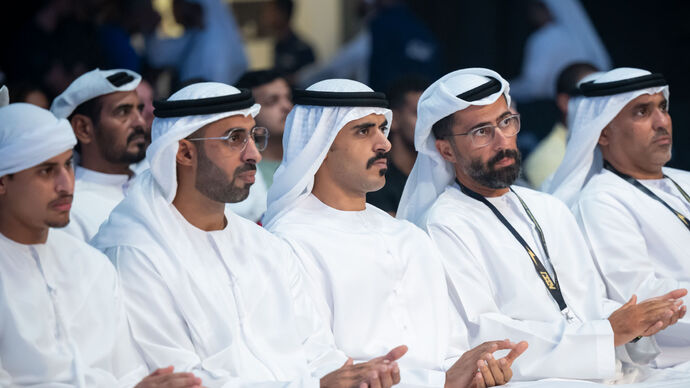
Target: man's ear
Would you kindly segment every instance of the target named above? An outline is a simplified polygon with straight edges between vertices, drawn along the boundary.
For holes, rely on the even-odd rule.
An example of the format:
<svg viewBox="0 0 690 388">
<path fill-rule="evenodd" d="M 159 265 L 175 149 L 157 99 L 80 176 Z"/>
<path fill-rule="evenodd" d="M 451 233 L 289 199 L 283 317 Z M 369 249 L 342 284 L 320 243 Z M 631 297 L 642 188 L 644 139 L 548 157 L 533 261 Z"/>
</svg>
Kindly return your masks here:
<svg viewBox="0 0 690 388">
<path fill-rule="evenodd" d="M 440 139 L 435 141 L 436 148 L 440 154 L 443 158 L 445 160 L 454 164 L 456 163 L 456 158 L 449 140 L 444 139 Z"/>
<path fill-rule="evenodd" d="M 80 144 L 88 144 L 92 142 L 95 138 L 93 122 L 90 118 L 84 115 L 80 114 L 75 114 L 70 121 L 72 127 L 75 135 L 78 140 Z"/>
<path fill-rule="evenodd" d="M 610 133 L 610 129 L 607 125 L 602 131 L 599 138 L 598 143 L 601 146 L 608 146 L 610 138 L 609 137 Z"/>
<path fill-rule="evenodd" d="M 192 142 L 188 140 L 183 139 L 179 141 L 178 150 L 176 156 L 176 160 L 177 164 L 184 166 L 194 166 L 196 162 L 197 157 L 197 153 L 196 146 Z"/>
</svg>

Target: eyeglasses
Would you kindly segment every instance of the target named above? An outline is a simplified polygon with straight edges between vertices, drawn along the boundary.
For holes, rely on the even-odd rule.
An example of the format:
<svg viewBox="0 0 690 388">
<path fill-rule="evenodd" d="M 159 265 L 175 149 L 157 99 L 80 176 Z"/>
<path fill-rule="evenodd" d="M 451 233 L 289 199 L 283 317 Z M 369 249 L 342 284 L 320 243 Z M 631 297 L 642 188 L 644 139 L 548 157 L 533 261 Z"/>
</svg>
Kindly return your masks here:
<svg viewBox="0 0 690 388">
<path fill-rule="evenodd" d="M 495 125 L 488 125 L 475 128 L 465 133 L 448 135 L 447 137 L 458 136 L 467 136 L 471 139 L 472 143 L 475 147 L 483 147 L 488 145 L 494 139 L 496 127 L 500 130 L 503 136 L 508 137 L 514 137 L 520 130 L 520 114 L 513 114 L 503 118 Z"/>
<path fill-rule="evenodd" d="M 245 128 L 236 128 L 230 131 L 226 136 L 220 137 L 192 138 L 185 140 L 194 141 L 217 140 L 224 140 L 233 151 L 241 152 L 245 150 L 250 136 L 255 144 L 259 152 L 263 151 L 266 149 L 269 136 L 269 132 L 267 128 L 263 127 L 253 127 L 248 134 Z"/>
</svg>

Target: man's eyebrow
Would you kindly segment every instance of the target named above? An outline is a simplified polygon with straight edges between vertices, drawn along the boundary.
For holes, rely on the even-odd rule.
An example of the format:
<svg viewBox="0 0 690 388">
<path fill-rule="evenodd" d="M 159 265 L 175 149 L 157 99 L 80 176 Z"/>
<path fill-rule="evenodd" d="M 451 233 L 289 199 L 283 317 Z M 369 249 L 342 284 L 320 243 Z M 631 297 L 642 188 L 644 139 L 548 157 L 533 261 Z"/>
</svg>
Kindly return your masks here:
<svg viewBox="0 0 690 388">
<path fill-rule="evenodd" d="M 114 109 L 114 111 L 116 111 L 122 109 L 132 109 L 134 106 L 134 104 L 128 103 L 124 103 L 126 104 L 121 104 L 116 106 Z"/>
<path fill-rule="evenodd" d="M 44 162 L 40 164 L 35 166 L 35 169 L 40 169 L 48 167 L 54 167 L 58 165 L 60 163 L 54 162 Z"/>
<path fill-rule="evenodd" d="M 385 119 L 379 127 L 381 127 L 379 128 L 386 127 L 388 125 L 388 121 L 386 120 Z"/>
<path fill-rule="evenodd" d="M 354 126 L 353 129 L 354 130 L 364 129 L 372 127 L 376 125 L 375 123 L 371 122 L 368 122 L 360 124 Z"/>
<path fill-rule="evenodd" d="M 632 109 L 633 111 L 641 108 L 648 108 L 651 104 L 652 106 L 652 102 L 647 102 L 645 103 L 638 103 L 634 105 L 633 105 Z"/>
<path fill-rule="evenodd" d="M 227 129 L 223 134 L 223 136 L 225 136 L 232 132 L 236 130 L 242 130 L 246 131 L 246 128 L 240 127 L 234 127 Z"/>
<path fill-rule="evenodd" d="M 488 121 L 486 121 L 477 124 L 468 129 L 468 132 L 478 128 L 493 125 L 495 124 Z M 499 121 L 508 116 L 514 114 L 510 111 L 506 111 L 500 115 L 497 120 L 498 121 Z"/>
</svg>

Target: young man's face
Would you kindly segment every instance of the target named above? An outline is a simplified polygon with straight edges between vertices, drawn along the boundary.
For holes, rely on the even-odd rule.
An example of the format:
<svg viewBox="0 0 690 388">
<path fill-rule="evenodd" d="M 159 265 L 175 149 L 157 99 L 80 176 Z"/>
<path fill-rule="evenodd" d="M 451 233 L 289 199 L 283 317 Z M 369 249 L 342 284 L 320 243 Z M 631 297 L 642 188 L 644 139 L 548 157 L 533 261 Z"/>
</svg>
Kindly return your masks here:
<svg viewBox="0 0 690 388">
<path fill-rule="evenodd" d="M 316 176 L 318 180 L 320 174 L 328 174 L 330 179 L 347 192 L 357 195 L 361 195 L 381 189 L 385 183 L 385 174 L 387 170 L 391 145 L 386 136 L 388 123 L 384 115 L 376 114 L 371 114 L 360 119 L 349 122 L 340 131 L 333 142 Z"/>
<path fill-rule="evenodd" d="M 0 200 L 2 211 L 1 217 L 11 217 L 19 224 L 31 229 L 41 229 L 49 227 L 63 227 L 68 224 L 74 188 L 74 174 L 72 166 L 72 150 L 68 150 L 35 166 L 11 175 L 0 177 Z"/>
<path fill-rule="evenodd" d="M 269 129 L 271 136 L 281 136 L 284 130 L 286 119 L 293 106 L 291 99 L 291 91 L 286 81 L 282 78 L 277 78 L 271 82 L 252 89 L 252 93 L 257 103 L 261 105 L 261 112 L 256 116 L 257 125 L 265 127 Z"/>
<path fill-rule="evenodd" d="M 208 125 L 200 132 L 203 138 L 216 137 L 224 137 L 231 133 L 233 134 L 229 140 L 213 140 L 195 141 L 197 151 L 196 182 L 195 186 L 199 191 L 212 200 L 223 203 L 232 203 L 239 202 L 247 198 L 251 185 L 255 182 L 256 166 L 261 160 L 261 155 L 251 137 L 249 137 L 243 151 L 236 141 L 244 134 L 248 136 L 255 124 L 254 119 L 250 116 L 236 115 L 219 120 Z"/>
<path fill-rule="evenodd" d="M 143 105 L 140 101 L 136 91 L 127 91 L 108 94 L 100 97 L 101 107 L 99 120 L 94 129 L 95 139 L 101 153 L 108 162 L 129 164 L 141 161 L 145 156 L 146 149 L 150 143 L 150 128 L 147 128 L 146 123 L 142 115 Z"/>
<path fill-rule="evenodd" d="M 626 105 L 602 132 L 599 140 L 604 156 L 615 160 L 624 168 L 631 170 L 653 171 L 668 162 L 671 158 L 672 138 L 672 121 L 667 109 L 667 100 L 661 92 L 653 95 L 644 94 L 634 99 Z"/>
<path fill-rule="evenodd" d="M 499 189 L 508 187 L 517 179 L 520 169 L 521 157 L 516 144 L 517 136 L 505 136 L 501 131 L 494 127 L 494 132 L 487 145 L 479 145 L 473 140 L 471 135 L 454 136 L 442 141 L 447 143 L 454 158 L 453 162 L 456 166 L 456 170 L 467 179 L 471 179 L 482 186 L 493 189 Z M 499 98 L 495 103 L 483 106 L 472 106 L 454 114 L 454 125 L 451 132 L 456 135 L 470 133 L 474 130 L 489 125 L 497 125 L 503 120 L 513 115 L 504 98 Z"/>
</svg>

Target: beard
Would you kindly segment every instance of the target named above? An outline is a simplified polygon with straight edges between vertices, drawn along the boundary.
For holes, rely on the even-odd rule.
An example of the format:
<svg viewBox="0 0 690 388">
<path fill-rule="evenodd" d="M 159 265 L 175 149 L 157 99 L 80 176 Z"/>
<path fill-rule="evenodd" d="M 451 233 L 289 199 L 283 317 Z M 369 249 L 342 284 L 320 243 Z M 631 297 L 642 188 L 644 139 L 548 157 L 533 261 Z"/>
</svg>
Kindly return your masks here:
<svg viewBox="0 0 690 388">
<path fill-rule="evenodd" d="M 147 148 L 150 143 L 150 134 L 145 131 L 143 127 L 136 127 L 132 133 L 127 138 L 124 147 L 116 147 L 113 145 L 118 143 L 115 138 L 105 131 L 99 128 L 96 132 L 96 140 L 100 150 L 103 155 L 104 159 L 110 163 L 117 164 L 130 164 L 137 163 L 145 158 Z M 136 151 L 128 151 L 128 146 L 136 137 L 142 135 L 145 139 L 144 143 L 138 143 Z"/>
<path fill-rule="evenodd" d="M 195 182 L 195 186 L 197 190 L 210 199 L 222 203 L 235 203 L 240 202 L 248 197 L 250 190 L 251 184 L 248 183 L 238 187 L 236 184 L 237 177 L 243 172 L 256 170 L 256 165 L 247 163 L 236 168 L 232 178 L 229 182 L 226 173 L 209 158 L 206 155 L 202 147 L 198 147 L 198 158 L 197 173 Z"/>
<path fill-rule="evenodd" d="M 368 160 L 366 166 L 367 169 L 370 169 L 376 161 L 383 159 L 387 161 L 386 162 L 387 166 L 389 166 L 391 161 L 391 157 L 390 152 L 378 152 L 376 155 Z M 384 176 L 387 172 L 388 168 L 383 168 L 379 170 L 379 174 L 380 176 Z"/>
<path fill-rule="evenodd" d="M 500 151 L 485 164 L 478 159 L 473 159 L 465 169 L 465 173 L 478 183 L 486 187 L 493 189 L 501 189 L 509 187 L 519 176 L 521 168 L 521 153 L 516 149 L 508 149 Z M 505 167 L 496 169 L 495 164 L 506 157 L 514 159 L 514 164 Z"/>
</svg>

